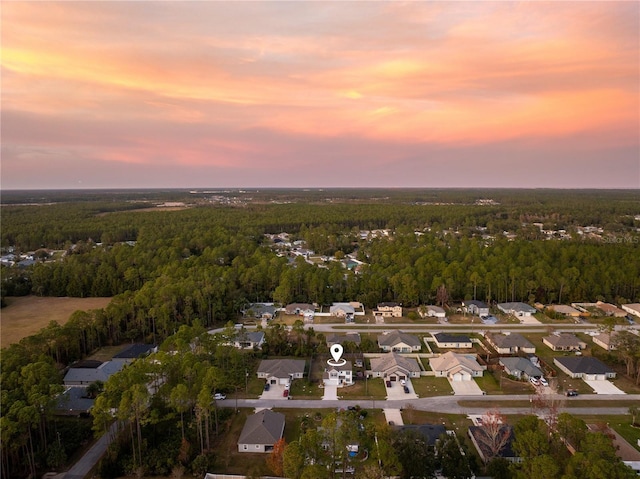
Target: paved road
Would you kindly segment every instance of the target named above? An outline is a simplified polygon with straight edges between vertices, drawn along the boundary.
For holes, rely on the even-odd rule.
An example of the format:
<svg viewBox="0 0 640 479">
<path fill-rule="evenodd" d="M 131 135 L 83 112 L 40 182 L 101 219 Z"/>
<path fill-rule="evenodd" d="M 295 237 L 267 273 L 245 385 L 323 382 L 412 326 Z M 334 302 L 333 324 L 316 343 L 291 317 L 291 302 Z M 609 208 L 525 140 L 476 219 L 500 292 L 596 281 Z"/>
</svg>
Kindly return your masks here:
<svg viewBox="0 0 640 479">
<path fill-rule="evenodd" d="M 85 454 L 85 455 L 64 474 L 64 479 L 81 479 L 85 478 L 106 452 L 108 446 L 111 442 L 111 438 L 116 436 L 117 422 L 114 422 L 111 427 L 109 433 L 102 436 L 96 442 Z"/>
</svg>

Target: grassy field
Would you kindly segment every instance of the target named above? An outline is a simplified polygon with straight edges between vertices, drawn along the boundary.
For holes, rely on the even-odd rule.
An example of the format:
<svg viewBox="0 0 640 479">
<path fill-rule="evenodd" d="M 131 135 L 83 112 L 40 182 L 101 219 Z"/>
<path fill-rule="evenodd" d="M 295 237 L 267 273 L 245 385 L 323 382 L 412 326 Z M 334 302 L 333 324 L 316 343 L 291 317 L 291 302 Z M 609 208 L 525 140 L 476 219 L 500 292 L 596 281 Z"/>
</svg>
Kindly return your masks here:
<svg viewBox="0 0 640 479">
<path fill-rule="evenodd" d="M 66 323 L 73 312 L 80 310 L 86 311 L 103 308 L 109 304 L 111 298 L 83 298 L 27 296 L 23 297 L 6 297 L 7 306 L 2 309 L 0 324 L 1 347 L 5 347 L 18 342 L 25 337 L 35 334 L 48 325 L 50 321 L 55 321 L 62 325 Z"/>
</svg>

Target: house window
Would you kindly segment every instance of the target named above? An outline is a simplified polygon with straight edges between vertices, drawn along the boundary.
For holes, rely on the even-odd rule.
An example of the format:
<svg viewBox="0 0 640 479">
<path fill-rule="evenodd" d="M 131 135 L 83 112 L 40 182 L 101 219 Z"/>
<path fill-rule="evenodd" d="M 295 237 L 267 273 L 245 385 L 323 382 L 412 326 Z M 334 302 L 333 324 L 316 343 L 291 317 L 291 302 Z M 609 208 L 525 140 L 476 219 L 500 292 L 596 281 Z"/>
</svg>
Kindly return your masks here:
<svg viewBox="0 0 640 479">
<path fill-rule="evenodd" d="M 245 443 L 245 445 L 243 445 L 243 449 L 246 450 L 248 449 L 248 447 Z"/>
</svg>

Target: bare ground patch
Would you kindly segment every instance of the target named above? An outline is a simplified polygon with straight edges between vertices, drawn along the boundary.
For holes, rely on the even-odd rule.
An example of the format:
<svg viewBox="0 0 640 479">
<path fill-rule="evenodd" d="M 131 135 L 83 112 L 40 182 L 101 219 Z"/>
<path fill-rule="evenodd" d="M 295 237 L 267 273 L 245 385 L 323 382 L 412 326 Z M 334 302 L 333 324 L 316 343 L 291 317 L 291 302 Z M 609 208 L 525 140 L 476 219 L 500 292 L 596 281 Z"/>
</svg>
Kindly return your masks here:
<svg viewBox="0 0 640 479">
<path fill-rule="evenodd" d="M 2 348 L 18 342 L 25 337 L 35 334 L 48 325 L 50 321 L 55 321 L 62 325 L 66 323 L 73 312 L 80 310 L 85 311 L 103 308 L 109 304 L 112 298 L 86 298 L 52 297 L 26 296 L 22 297 L 6 297 L 7 306 L 0 311 L 0 343 Z"/>
</svg>

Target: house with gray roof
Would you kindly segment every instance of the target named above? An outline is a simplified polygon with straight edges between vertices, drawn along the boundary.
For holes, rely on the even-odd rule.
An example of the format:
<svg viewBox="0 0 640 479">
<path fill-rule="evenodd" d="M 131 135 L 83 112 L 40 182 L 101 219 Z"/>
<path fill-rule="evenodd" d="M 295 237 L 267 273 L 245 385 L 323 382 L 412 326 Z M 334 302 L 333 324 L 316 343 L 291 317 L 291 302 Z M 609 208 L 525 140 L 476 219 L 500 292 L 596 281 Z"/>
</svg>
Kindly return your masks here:
<svg viewBox="0 0 640 479">
<path fill-rule="evenodd" d="M 270 453 L 273 449 L 274 445 L 282 438 L 285 426 L 285 417 L 283 413 L 274 412 L 269 409 L 264 409 L 248 417 L 238 439 L 238 451 L 250 453 Z"/>
<path fill-rule="evenodd" d="M 446 311 L 442 307 L 435 305 L 425 305 L 427 306 L 422 306 L 418 308 L 418 312 L 421 317 L 427 317 L 446 318 Z"/>
<path fill-rule="evenodd" d="M 412 352 L 417 352 L 421 350 L 421 342 L 418 337 L 395 330 L 385 334 L 379 335 L 377 339 L 378 345 L 383 352 L 401 352 L 405 353 Z"/>
<path fill-rule="evenodd" d="M 394 352 L 391 352 L 378 357 L 371 358 L 370 362 L 371 366 L 371 372 L 374 377 L 379 377 L 387 379 L 391 381 L 397 381 L 405 379 L 409 377 L 419 377 L 421 369 L 417 362 L 414 358 L 408 358 L 400 355 Z"/>
<path fill-rule="evenodd" d="M 475 300 L 465 300 L 462 304 L 466 311 L 474 315 L 480 316 L 484 316 L 489 314 L 489 308 L 487 304 L 481 301 Z"/>
<path fill-rule="evenodd" d="M 277 308 L 275 307 L 273 303 L 253 303 L 246 306 L 242 312 L 244 317 L 259 319 L 270 320 L 275 316 Z"/>
<path fill-rule="evenodd" d="M 539 378 L 543 376 L 543 372 L 530 361 L 529 359 L 521 357 L 503 357 L 499 359 L 499 364 L 503 366 L 506 373 L 519 379 L 522 378 L 528 379 L 531 377 Z"/>
<path fill-rule="evenodd" d="M 68 369 L 63 381 L 65 386 L 85 386 L 98 381 L 105 382 L 114 374 L 122 370 L 126 363 L 125 361 L 108 361 L 98 365 L 97 367 L 81 367 L 75 366 Z"/>
<path fill-rule="evenodd" d="M 488 334 L 484 337 L 499 354 L 515 354 L 519 352 L 535 354 L 535 346 L 520 334 L 515 333 L 505 334 L 501 334 Z"/>
<path fill-rule="evenodd" d="M 54 413 L 58 415 L 64 415 L 75 416 L 88 413 L 93 406 L 95 401 L 95 399 L 87 397 L 86 387 L 82 386 L 69 386 L 56 399 Z"/>
<path fill-rule="evenodd" d="M 232 340 L 231 345 L 238 349 L 261 349 L 265 341 L 265 333 L 262 331 L 252 331 L 240 330 Z"/>
<path fill-rule="evenodd" d="M 531 306 L 525 303 L 521 302 L 507 302 L 505 303 L 498 303 L 497 305 L 498 309 L 506 314 L 510 314 L 518 317 L 531 316 L 536 313 L 537 310 Z"/>
<path fill-rule="evenodd" d="M 587 348 L 587 344 L 576 336 L 575 334 L 567 333 L 555 333 L 543 338 L 543 343 L 554 351 L 579 351 Z"/>
<path fill-rule="evenodd" d="M 445 333 L 442 332 L 438 333 L 432 333 L 432 337 L 433 337 L 438 348 L 460 349 L 467 348 L 472 348 L 472 341 L 468 336 L 464 335 Z"/>
<path fill-rule="evenodd" d="M 597 335 L 592 338 L 594 343 L 608 351 L 616 350 L 615 341 L 615 337 L 617 334 L 616 330 L 609 333 L 604 332 Z"/>
<path fill-rule="evenodd" d="M 293 379 L 304 377 L 305 367 L 306 363 L 305 360 L 289 359 L 267 359 L 261 361 L 257 371 L 257 378 L 266 379 L 266 381 L 271 384 L 278 384 L 285 385 L 290 384 Z"/>
<path fill-rule="evenodd" d="M 339 387 L 348 386 L 353 384 L 353 372 L 352 374 L 353 367 L 351 361 L 345 361 L 345 363 L 340 365 L 333 365 L 327 364 L 327 365 L 323 374 L 323 382 L 325 386 L 332 385 Z"/>
<path fill-rule="evenodd" d="M 554 358 L 554 363 L 564 372 L 573 378 L 579 378 L 587 380 L 603 380 L 616 377 L 616 373 L 604 363 L 596 358 L 588 356 L 569 356 L 565 357 L 558 357 Z"/>
<path fill-rule="evenodd" d="M 361 342 L 361 338 L 359 333 L 355 332 L 351 332 L 346 334 L 338 334 L 334 333 L 332 334 L 328 334 L 326 338 L 326 343 L 329 348 L 334 344 L 343 344 L 346 342 L 351 342 L 359 346 Z"/>
<path fill-rule="evenodd" d="M 132 362 L 136 359 L 149 355 L 153 352 L 157 352 L 157 346 L 148 344 L 135 343 L 128 346 L 121 351 L 117 354 L 112 357 L 112 361 L 122 361 L 128 364 Z"/>
</svg>

